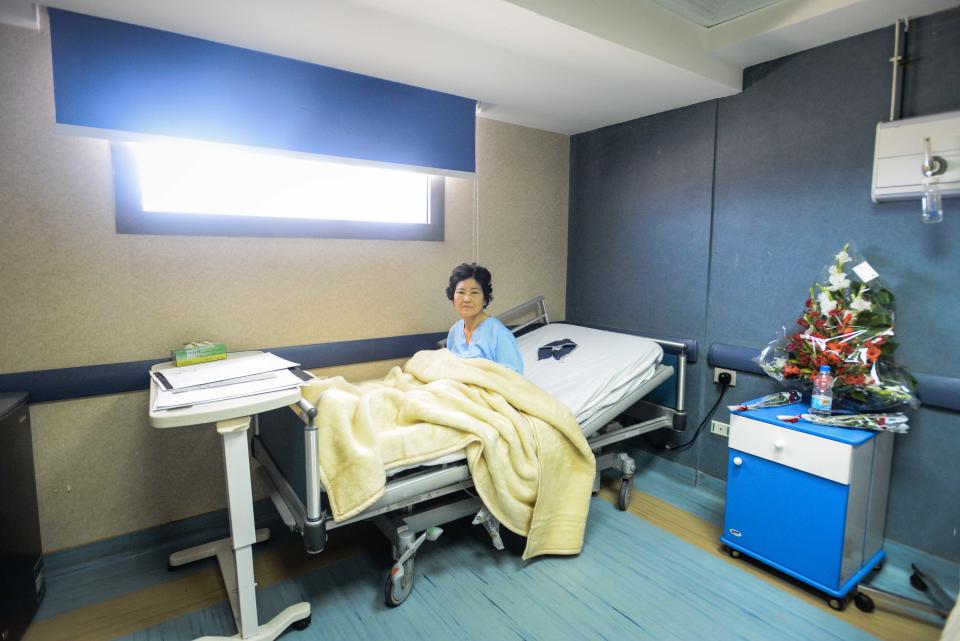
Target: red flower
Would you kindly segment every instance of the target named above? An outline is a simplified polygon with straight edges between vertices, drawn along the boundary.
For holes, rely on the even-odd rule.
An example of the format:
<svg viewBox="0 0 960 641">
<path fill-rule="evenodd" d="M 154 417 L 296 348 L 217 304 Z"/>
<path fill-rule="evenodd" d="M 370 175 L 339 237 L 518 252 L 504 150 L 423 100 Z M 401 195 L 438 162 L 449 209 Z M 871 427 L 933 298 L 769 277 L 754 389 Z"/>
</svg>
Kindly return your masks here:
<svg viewBox="0 0 960 641">
<path fill-rule="evenodd" d="M 798 376 L 801 374 L 801 370 L 796 366 L 791 364 L 787 364 L 783 369 L 783 374 L 785 377 Z"/>
<path fill-rule="evenodd" d="M 881 349 L 874 344 L 870 344 L 867 349 L 867 357 L 868 361 L 873 362 L 878 358 L 879 358 L 882 352 Z"/>
</svg>

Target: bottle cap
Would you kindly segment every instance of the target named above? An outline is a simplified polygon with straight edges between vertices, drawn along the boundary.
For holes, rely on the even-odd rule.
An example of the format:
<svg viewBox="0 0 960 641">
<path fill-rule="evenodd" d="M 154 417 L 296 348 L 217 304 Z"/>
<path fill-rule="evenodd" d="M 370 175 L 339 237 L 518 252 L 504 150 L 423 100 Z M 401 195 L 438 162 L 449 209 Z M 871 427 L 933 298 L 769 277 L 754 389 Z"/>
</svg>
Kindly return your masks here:
<svg viewBox="0 0 960 641">
<path fill-rule="evenodd" d="M 829 365 L 822 365 L 819 367 L 819 371 L 822 372 L 830 373 L 831 370 Z"/>
</svg>

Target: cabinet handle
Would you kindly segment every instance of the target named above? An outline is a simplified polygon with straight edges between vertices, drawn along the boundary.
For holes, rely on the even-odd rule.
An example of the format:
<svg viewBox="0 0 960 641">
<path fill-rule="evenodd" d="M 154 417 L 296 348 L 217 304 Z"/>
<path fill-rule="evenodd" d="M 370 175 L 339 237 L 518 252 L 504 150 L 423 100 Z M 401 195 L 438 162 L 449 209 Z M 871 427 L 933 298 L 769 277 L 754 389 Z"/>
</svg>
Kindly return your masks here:
<svg viewBox="0 0 960 641">
<path fill-rule="evenodd" d="M 733 458 L 733 464 L 736 466 L 741 466 L 743 462 L 743 461 L 742 457 L 737 456 Z"/>
<path fill-rule="evenodd" d="M 782 439 L 776 439 L 774 442 L 774 448 L 777 450 L 782 450 L 786 447 L 786 442 Z"/>
</svg>

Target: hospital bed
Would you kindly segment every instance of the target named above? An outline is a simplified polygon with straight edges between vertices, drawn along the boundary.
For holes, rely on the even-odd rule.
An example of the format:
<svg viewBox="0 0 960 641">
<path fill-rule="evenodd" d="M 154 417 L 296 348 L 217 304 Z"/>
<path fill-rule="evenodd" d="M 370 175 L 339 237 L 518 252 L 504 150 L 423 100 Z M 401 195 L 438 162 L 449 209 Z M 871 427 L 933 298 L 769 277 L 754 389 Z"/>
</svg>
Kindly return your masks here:
<svg viewBox="0 0 960 641">
<path fill-rule="evenodd" d="M 648 338 L 549 321 L 542 296 L 497 315 L 517 335 L 527 377 L 572 409 L 595 455 L 597 472 L 593 490 L 599 489 L 601 471 L 615 468 L 621 476 L 617 507 L 627 509 L 636 462 L 625 453 L 611 448 L 614 444 L 662 428 L 682 430 L 685 424 L 684 393 L 687 344 Z M 318 472 L 316 408 L 303 400 L 289 407 L 258 415 L 254 428 L 253 451 L 272 501 L 286 525 L 302 535 L 308 554 L 323 551 L 329 530 L 371 518 L 393 545 L 394 561 L 384 585 L 386 604 L 396 606 L 405 600 L 413 588 L 415 555 L 421 544 L 440 535 L 438 526 L 470 515 L 489 532 L 495 546 L 503 548 L 497 522 L 470 491 L 473 483 L 462 451 L 410 468 L 391 470 L 383 497 L 356 517 L 337 522 L 331 518 Z M 537 360 L 537 348 L 558 339 L 571 339 L 579 346 L 561 359 Z M 641 400 L 673 376 L 676 382 L 676 407 L 667 407 Z M 661 363 L 664 347 L 678 354 L 677 367 Z M 525 322 L 512 323 L 517 317 Z"/>
</svg>

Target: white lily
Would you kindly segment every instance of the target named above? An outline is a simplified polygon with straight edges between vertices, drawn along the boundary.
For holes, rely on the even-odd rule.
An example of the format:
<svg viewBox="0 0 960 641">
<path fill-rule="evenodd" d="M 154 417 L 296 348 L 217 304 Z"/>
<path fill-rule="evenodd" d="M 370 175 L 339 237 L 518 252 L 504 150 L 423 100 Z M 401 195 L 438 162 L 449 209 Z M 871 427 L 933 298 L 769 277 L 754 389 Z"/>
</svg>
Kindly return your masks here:
<svg viewBox="0 0 960 641">
<path fill-rule="evenodd" d="M 836 291 L 848 288 L 851 283 L 844 271 L 833 264 L 829 269 L 829 277 L 830 287 L 826 288 L 832 291 Z"/>
<path fill-rule="evenodd" d="M 818 303 L 821 314 L 827 316 L 836 308 L 837 302 L 833 300 L 827 292 L 821 292 L 818 296 Z"/>
<path fill-rule="evenodd" d="M 872 303 L 865 299 L 861 297 L 856 297 L 852 299 L 849 306 L 851 310 L 858 312 L 865 311 L 871 311 L 873 306 Z"/>
<path fill-rule="evenodd" d="M 852 260 L 848 253 L 844 248 L 839 253 L 835 255 L 835 259 L 837 263 L 841 266 Z"/>
</svg>

